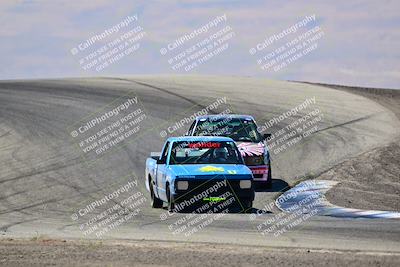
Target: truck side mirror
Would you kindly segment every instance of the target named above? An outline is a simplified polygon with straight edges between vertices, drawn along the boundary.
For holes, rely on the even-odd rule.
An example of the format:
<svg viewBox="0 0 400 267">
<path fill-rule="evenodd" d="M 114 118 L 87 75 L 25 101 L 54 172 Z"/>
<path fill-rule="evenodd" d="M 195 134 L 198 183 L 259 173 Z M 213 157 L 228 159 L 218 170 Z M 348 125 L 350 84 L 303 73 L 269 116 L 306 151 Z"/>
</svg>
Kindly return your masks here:
<svg viewBox="0 0 400 267">
<path fill-rule="evenodd" d="M 269 133 L 267 133 L 263 135 L 264 139 L 267 140 L 271 137 L 271 134 Z"/>
</svg>

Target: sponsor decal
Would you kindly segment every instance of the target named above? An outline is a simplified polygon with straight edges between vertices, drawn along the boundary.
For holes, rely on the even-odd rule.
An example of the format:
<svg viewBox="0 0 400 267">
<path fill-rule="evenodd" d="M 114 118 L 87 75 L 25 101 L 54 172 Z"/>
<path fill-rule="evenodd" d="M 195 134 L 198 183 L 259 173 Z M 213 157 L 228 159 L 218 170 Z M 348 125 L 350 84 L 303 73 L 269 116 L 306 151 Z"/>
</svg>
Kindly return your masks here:
<svg viewBox="0 0 400 267">
<path fill-rule="evenodd" d="M 219 202 L 224 201 L 227 199 L 223 197 L 206 197 L 208 198 L 203 198 L 203 201 L 207 201 L 210 202 L 215 203 Z"/>
<path fill-rule="evenodd" d="M 255 143 L 249 143 L 243 142 L 245 143 L 238 143 L 237 146 L 242 156 L 256 156 L 263 155 L 264 151 L 264 145 L 261 143 L 253 144 Z"/>
<path fill-rule="evenodd" d="M 197 143 L 189 143 L 188 146 L 190 148 L 220 148 L 221 144 L 218 142 L 199 142 Z"/>
<path fill-rule="evenodd" d="M 207 165 L 209 166 L 205 166 L 201 168 L 199 168 L 199 171 L 204 172 L 223 172 L 225 171 L 223 167 L 219 167 L 211 166 Z"/>
</svg>

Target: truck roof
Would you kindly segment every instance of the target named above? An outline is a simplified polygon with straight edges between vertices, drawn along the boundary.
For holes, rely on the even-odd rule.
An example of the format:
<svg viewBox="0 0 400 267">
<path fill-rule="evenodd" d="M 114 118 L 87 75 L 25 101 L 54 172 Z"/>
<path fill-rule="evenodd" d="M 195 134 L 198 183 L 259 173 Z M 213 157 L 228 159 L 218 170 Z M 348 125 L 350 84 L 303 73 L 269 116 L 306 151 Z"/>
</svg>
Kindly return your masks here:
<svg viewBox="0 0 400 267">
<path fill-rule="evenodd" d="M 228 137 L 218 136 L 182 136 L 180 137 L 171 137 L 167 139 L 167 141 L 174 142 L 182 142 L 205 141 L 233 141 L 234 140 Z"/>
<path fill-rule="evenodd" d="M 218 114 L 214 115 L 206 115 L 198 116 L 197 115 L 196 120 L 216 118 L 232 118 L 245 119 L 254 120 L 253 116 L 249 115 L 231 114 Z"/>
</svg>

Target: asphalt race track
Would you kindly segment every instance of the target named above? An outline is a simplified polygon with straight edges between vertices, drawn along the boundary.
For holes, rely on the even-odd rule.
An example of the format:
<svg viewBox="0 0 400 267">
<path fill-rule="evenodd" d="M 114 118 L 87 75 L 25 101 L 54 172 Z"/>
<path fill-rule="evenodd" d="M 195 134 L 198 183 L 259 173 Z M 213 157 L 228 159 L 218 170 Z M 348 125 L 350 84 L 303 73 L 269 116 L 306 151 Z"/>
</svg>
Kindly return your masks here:
<svg viewBox="0 0 400 267">
<path fill-rule="evenodd" d="M 175 214 L 163 220 L 159 217 L 167 211 L 151 209 L 144 183 L 144 171 L 145 161 L 152 151 L 159 151 L 165 139 L 159 135 L 170 126 L 221 98 L 226 97 L 226 102 L 219 107 L 219 111 L 229 108 L 233 113 L 252 114 L 260 125 L 310 99 L 315 98 L 316 102 L 294 117 L 298 118 L 316 108 L 323 114 L 323 119 L 318 125 L 318 130 L 287 149 L 276 154 L 272 153 L 273 189 L 256 192 L 255 210 L 262 209 L 274 200 L 280 191 L 306 177 L 313 177 L 339 163 L 361 153 L 388 143 L 398 136 L 400 125 L 396 117 L 382 106 L 364 97 L 346 92 L 313 85 L 250 78 L 201 76 L 140 76 L 134 77 L 46 80 L 0 81 L 0 238 L 31 238 L 41 236 L 57 239 L 97 239 L 94 234 L 85 236 L 80 227 L 88 218 L 72 219 L 73 214 L 93 201 L 134 179 L 138 180 L 138 189 L 148 199 L 134 218 L 102 236 L 102 240 L 133 240 L 180 241 L 288 248 L 364 251 L 370 253 L 400 253 L 400 220 L 359 219 L 313 216 L 292 229 L 277 236 L 263 236 L 256 227 L 281 211 L 271 207 L 266 214 L 252 217 L 248 214 L 228 214 L 208 225 L 193 235 L 173 234 L 167 227 L 186 214 Z M 100 157 L 91 157 L 89 165 L 70 134 L 71 126 L 96 112 L 100 112 L 117 99 L 125 99 L 127 94 L 136 96 L 140 103 L 146 116 L 139 133 L 134 139 L 125 141 L 120 148 L 109 152 Z M 167 136 L 183 135 L 190 125 L 186 124 Z M 269 131 L 275 132 L 287 126 L 285 120 L 274 125 Z M 106 207 L 101 207 L 95 212 L 101 212 Z"/>
</svg>

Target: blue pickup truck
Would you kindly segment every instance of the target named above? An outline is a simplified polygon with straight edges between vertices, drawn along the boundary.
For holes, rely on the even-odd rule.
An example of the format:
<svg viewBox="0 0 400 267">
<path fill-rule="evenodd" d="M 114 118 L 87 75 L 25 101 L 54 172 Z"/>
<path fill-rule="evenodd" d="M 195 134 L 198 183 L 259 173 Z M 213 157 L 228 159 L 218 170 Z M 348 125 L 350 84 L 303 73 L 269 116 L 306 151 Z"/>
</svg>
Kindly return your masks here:
<svg viewBox="0 0 400 267">
<path fill-rule="evenodd" d="M 161 153 L 152 153 L 151 157 L 146 160 L 146 168 L 145 172 L 146 182 L 146 188 L 150 192 L 151 200 L 151 204 L 153 208 L 162 208 L 164 203 L 168 203 L 168 210 L 178 212 L 191 206 L 200 204 L 204 202 L 212 202 L 225 200 L 229 197 L 234 198 L 234 203 L 245 211 L 251 209 L 255 194 L 253 184 L 253 176 L 251 170 L 244 164 L 243 159 L 235 143 L 231 138 L 225 137 L 199 136 L 195 137 L 186 136 L 168 138 L 165 143 Z"/>
</svg>

